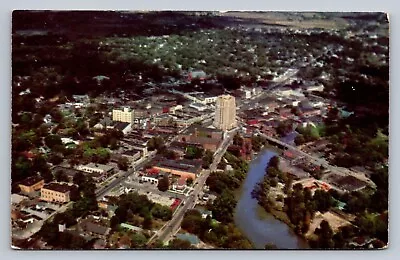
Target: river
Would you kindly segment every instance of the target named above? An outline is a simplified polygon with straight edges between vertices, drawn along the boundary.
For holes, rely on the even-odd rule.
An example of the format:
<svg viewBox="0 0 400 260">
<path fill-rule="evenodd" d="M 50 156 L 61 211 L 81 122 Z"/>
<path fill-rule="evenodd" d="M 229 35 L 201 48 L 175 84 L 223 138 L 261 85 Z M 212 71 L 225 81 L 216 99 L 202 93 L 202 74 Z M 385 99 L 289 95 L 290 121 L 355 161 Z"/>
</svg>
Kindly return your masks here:
<svg viewBox="0 0 400 260">
<path fill-rule="evenodd" d="M 281 249 L 296 249 L 307 248 L 307 244 L 299 237 L 284 223 L 276 219 L 270 214 L 264 211 L 258 204 L 257 200 L 251 197 L 251 193 L 257 183 L 261 181 L 265 173 L 265 169 L 269 161 L 276 153 L 269 149 L 265 149 L 258 154 L 257 158 L 250 163 L 249 171 L 240 192 L 234 218 L 235 218 L 235 224 L 253 244 L 257 249 L 263 249 L 266 243 L 272 243 Z"/>
</svg>

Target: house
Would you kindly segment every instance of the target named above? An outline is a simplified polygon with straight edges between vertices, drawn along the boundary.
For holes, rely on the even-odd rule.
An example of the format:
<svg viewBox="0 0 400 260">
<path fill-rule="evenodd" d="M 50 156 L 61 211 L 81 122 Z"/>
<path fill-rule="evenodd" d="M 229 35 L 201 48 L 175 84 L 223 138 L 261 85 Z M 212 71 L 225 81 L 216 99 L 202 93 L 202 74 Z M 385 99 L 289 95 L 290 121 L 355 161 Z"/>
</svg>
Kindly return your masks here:
<svg viewBox="0 0 400 260">
<path fill-rule="evenodd" d="M 111 229 L 110 227 L 107 227 L 101 224 L 97 223 L 92 219 L 84 219 L 79 223 L 79 227 L 82 231 L 90 233 L 95 235 L 106 236 L 108 235 Z"/>
<path fill-rule="evenodd" d="M 334 177 L 331 183 L 341 189 L 348 192 L 358 191 L 366 187 L 367 185 L 367 183 L 360 180 L 354 177 L 355 176 L 348 175 L 348 176 L 341 177 L 343 176 L 337 176 L 335 179 Z"/>
<path fill-rule="evenodd" d="M 41 176 L 37 175 L 33 176 L 32 176 L 25 179 L 20 183 L 18 185 L 22 192 L 29 193 L 39 190 L 44 186 L 44 180 Z"/>
<path fill-rule="evenodd" d="M 87 103 L 91 100 L 90 99 L 88 95 L 72 95 L 73 99 L 77 102 L 83 103 Z"/>
<path fill-rule="evenodd" d="M 115 124 L 117 123 L 113 121 L 108 117 L 105 117 L 105 118 L 101 120 L 95 125 L 94 126 L 95 129 L 113 129 Z"/>
<path fill-rule="evenodd" d="M 299 153 L 293 150 L 285 150 L 283 154 L 283 157 L 286 159 L 292 160 L 297 158 L 301 155 Z"/>
<path fill-rule="evenodd" d="M 41 189 L 41 195 L 40 199 L 49 202 L 58 202 L 62 203 L 69 202 L 71 199 L 71 191 L 77 186 L 73 185 L 69 185 L 64 183 L 53 182 L 43 186 Z"/>
<path fill-rule="evenodd" d="M 116 129 L 120 131 L 125 135 L 129 133 L 132 129 L 132 123 L 122 122 L 118 122 L 114 125 L 114 129 Z"/>
<path fill-rule="evenodd" d="M 79 141 L 76 141 L 70 138 L 65 138 L 63 137 L 61 138 L 62 144 L 67 145 L 72 143 L 76 145 L 79 145 Z"/>
<path fill-rule="evenodd" d="M 201 214 L 204 219 L 208 217 L 209 215 L 212 219 L 212 211 L 207 210 L 203 209 L 197 209 Z"/>
<path fill-rule="evenodd" d="M 33 160 L 36 156 L 33 152 L 29 151 L 23 151 L 25 152 L 21 152 L 21 155 L 25 157 L 25 158 L 29 160 Z"/>
<path fill-rule="evenodd" d="M 120 226 L 120 227 L 133 231 L 138 232 L 142 232 L 143 230 L 142 228 L 135 226 L 125 223 L 121 223 Z"/>
<path fill-rule="evenodd" d="M 181 177 L 173 184 L 172 189 L 175 190 L 181 191 L 185 189 L 186 187 L 186 179 L 185 177 Z"/>
<path fill-rule="evenodd" d="M 202 70 L 193 70 L 188 73 L 188 78 L 186 78 L 190 81 L 194 79 L 205 80 L 207 76 L 205 72 Z"/>
</svg>

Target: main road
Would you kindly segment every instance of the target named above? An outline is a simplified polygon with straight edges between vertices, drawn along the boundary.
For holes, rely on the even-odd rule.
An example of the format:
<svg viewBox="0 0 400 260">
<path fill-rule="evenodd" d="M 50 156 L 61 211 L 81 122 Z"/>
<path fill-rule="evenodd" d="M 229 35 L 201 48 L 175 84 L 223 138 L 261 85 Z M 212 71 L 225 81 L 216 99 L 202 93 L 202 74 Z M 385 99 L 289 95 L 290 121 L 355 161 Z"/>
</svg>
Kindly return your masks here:
<svg viewBox="0 0 400 260">
<path fill-rule="evenodd" d="M 222 141 L 222 142 L 217 150 L 214 154 L 214 158 L 209 170 L 203 170 L 199 177 L 196 180 L 194 189 L 190 196 L 185 199 L 182 206 L 175 212 L 171 220 L 165 225 L 154 235 L 149 239 L 148 244 L 150 244 L 157 238 L 163 242 L 168 241 L 172 235 L 176 233 L 179 229 L 184 216 L 187 210 L 195 207 L 198 196 L 203 189 L 210 172 L 215 171 L 227 148 L 231 142 L 235 133 L 236 133 L 237 129 L 228 132 L 227 137 Z"/>
<path fill-rule="evenodd" d="M 143 158 L 136 163 L 133 168 L 129 170 L 121 176 L 118 177 L 106 186 L 98 189 L 96 192 L 96 197 L 98 200 L 100 199 L 106 194 L 114 188 L 124 181 L 138 169 L 139 169 L 156 156 L 156 151 L 151 151 L 148 156 Z M 176 140 L 177 136 L 174 136 L 174 137 L 168 140 L 167 140 L 166 144 L 167 146 Z M 187 126 L 179 131 L 178 134 L 182 133 L 183 132 L 189 128 L 191 126 Z"/>
</svg>

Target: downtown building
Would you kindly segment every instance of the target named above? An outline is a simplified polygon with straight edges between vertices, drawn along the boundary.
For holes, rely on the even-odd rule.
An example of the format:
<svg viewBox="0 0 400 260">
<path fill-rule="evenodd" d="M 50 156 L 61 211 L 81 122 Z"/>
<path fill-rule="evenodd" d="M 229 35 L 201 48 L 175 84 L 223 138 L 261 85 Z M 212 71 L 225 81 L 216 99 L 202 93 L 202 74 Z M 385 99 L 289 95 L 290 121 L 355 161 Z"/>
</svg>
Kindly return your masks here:
<svg viewBox="0 0 400 260">
<path fill-rule="evenodd" d="M 236 117 L 236 110 L 235 97 L 234 97 L 230 95 L 222 95 L 217 98 L 216 103 L 216 108 L 214 121 L 213 125 L 218 129 L 225 131 L 230 130 L 236 127 L 237 126 Z"/>
<path fill-rule="evenodd" d="M 131 108 L 125 107 L 122 109 L 113 109 L 112 114 L 112 120 L 114 121 L 121 122 L 125 122 L 131 124 L 134 120 L 134 112 Z"/>
</svg>

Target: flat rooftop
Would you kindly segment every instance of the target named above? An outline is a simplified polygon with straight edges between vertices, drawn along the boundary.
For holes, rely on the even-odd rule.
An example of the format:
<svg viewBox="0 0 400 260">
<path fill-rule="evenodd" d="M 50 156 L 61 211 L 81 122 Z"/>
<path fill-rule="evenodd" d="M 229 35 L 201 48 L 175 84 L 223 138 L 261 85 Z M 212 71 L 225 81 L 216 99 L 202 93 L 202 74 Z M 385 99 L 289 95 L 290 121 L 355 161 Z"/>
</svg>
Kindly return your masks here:
<svg viewBox="0 0 400 260">
<path fill-rule="evenodd" d="M 67 184 L 62 183 L 58 183 L 55 182 L 47 184 L 42 188 L 55 191 L 65 193 L 71 190 L 73 188 L 72 184 L 71 186 Z"/>
<path fill-rule="evenodd" d="M 100 169 L 105 171 L 109 171 L 115 168 L 113 166 L 101 164 L 90 163 L 83 166 L 96 169 Z"/>
</svg>

